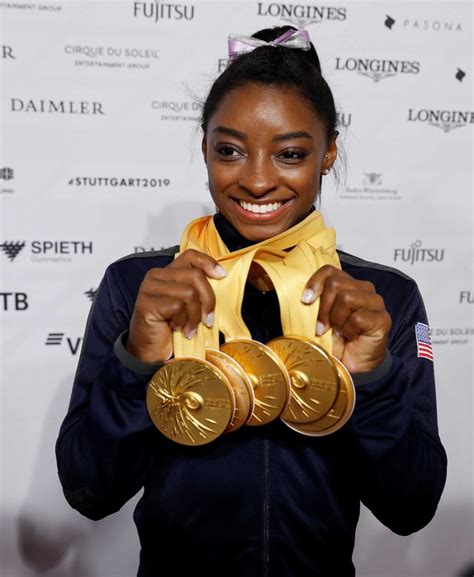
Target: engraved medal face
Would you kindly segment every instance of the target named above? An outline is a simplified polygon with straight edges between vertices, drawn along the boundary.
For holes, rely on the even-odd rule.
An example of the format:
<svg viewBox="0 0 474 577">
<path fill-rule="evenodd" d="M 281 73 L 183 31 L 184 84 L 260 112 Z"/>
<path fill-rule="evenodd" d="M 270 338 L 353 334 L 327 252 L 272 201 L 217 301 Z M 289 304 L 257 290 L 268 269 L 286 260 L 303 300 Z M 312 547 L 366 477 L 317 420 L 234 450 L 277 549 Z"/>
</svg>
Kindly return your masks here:
<svg viewBox="0 0 474 577">
<path fill-rule="evenodd" d="M 276 419 L 288 405 L 291 392 L 288 372 L 282 362 L 275 353 L 263 344 L 256 341 L 242 339 L 229 341 L 222 345 L 221 350 L 228 354 L 238 362 L 251 380 L 255 395 L 255 408 L 247 424 L 254 426 L 266 424 Z"/>
<path fill-rule="evenodd" d="M 335 403 L 328 413 L 319 419 L 313 422 L 300 424 L 287 421 L 284 421 L 287 426 L 300 433 L 311 436 L 325 436 L 333 433 L 340 429 L 349 419 L 352 414 L 355 403 L 355 390 L 352 378 L 349 372 L 340 360 L 333 356 L 332 359 L 337 369 L 340 380 L 340 388 Z"/>
<path fill-rule="evenodd" d="M 158 370 L 149 383 L 146 396 L 146 402 L 149 415 L 156 427 L 166 436 L 177 443 L 193 446 L 206 444 L 217 438 L 225 431 L 234 415 L 235 407 L 232 389 L 223 373 L 208 361 L 191 358 L 180 358 L 171 361 Z"/>
<path fill-rule="evenodd" d="M 206 359 L 220 369 L 228 379 L 233 391 L 235 399 L 235 415 L 225 432 L 231 432 L 235 431 L 246 423 L 252 414 L 255 406 L 255 397 L 253 388 L 250 379 L 240 365 L 231 357 L 227 354 L 219 350 L 209 349 L 206 352 Z"/>
<path fill-rule="evenodd" d="M 267 344 L 280 358 L 285 365 L 290 375 L 292 390 L 292 397 L 289 406 L 282 415 L 282 419 L 297 423 L 306 423 L 315 421 L 326 414 L 334 404 L 339 390 L 339 380 L 336 368 L 330 357 L 322 348 L 309 340 L 299 337 L 285 336 L 274 339 Z"/>
</svg>

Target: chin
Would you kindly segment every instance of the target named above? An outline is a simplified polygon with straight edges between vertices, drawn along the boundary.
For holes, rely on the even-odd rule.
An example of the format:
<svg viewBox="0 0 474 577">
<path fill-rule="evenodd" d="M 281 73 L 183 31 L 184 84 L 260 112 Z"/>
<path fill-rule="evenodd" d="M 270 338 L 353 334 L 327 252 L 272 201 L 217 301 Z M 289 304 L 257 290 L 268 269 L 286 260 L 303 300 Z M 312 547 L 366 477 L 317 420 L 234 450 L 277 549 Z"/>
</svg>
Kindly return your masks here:
<svg viewBox="0 0 474 577">
<path fill-rule="evenodd" d="M 234 225 L 235 227 L 242 236 L 248 240 L 254 242 L 260 242 L 271 238 L 285 231 L 288 228 L 283 228 L 277 227 L 273 228 L 261 226 L 253 229 L 253 227 L 249 229 L 246 227 L 238 227 Z"/>
</svg>

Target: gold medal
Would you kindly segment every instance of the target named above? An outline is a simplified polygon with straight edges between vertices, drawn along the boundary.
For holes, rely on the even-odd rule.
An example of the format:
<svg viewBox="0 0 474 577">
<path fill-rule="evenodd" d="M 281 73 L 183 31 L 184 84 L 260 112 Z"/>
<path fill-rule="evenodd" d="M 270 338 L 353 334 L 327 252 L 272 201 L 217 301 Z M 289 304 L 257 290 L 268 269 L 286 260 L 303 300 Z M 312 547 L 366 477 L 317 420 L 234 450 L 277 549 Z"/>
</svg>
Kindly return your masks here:
<svg viewBox="0 0 474 577">
<path fill-rule="evenodd" d="M 283 363 L 273 351 L 263 344 L 256 341 L 244 339 L 226 341 L 220 349 L 236 360 L 251 380 L 255 395 L 255 408 L 247 424 L 253 426 L 266 424 L 278 418 L 287 406 L 290 399 L 291 392 L 289 375 Z"/>
<path fill-rule="evenodd" d="M 216 439 L 226 430 L 234 416 L 235 410 L 235 402 L 231 386 L 222 372 L 212 364 L 202 359 L 180 357 L 167 363 L 156 372 L 149 384 L 146 396 L 146 404 L 150 418 L 158 429 L 171 440 L 181 444 L 193 446 L 206 444 Z"/>
<path fill-rule="evenodd" d="M 232 419 L 225 432 L 234 432 L 242 426 L 247 423 L 254 410 L 255 404 L 255 396 L 251 380 L 236 360 L 227 354 L 219 350 L 209 349 L 206 352 L 206 359 L 220 369 L 228 379 L 234 393 L 235 399 L 235 411 L 234 418 Z"/>
<path fill-rule="evenodd" d="M 323 417 L 331 408 L 334 404 L 339 390 L 339 380 L 338 373 L 329 355 L 319 346 L 307 339 L 293 336 L 276 337 L 266 345 L 273 350 L 285 364 L 291 379 L 292 393 L 291 400 L 288 407 L 281 416 L 282 420 L 299 423 L 307 423 Z"/>
<path fill-rule="evenodd" d="M 310 436 L 325 436 L 334 433 L 346 424 L 352 414 L 355 403 L 355 390 L 352 378 L 348 370 L 337 357 L 331 356 L 338 373 L 340 381 L 340 388 L 335 402 L 333 406 L 327 414 L 311 423 L 296 423 L 288 421 L 284 421 L 287 426 L 300 433 Z"/>
</svg>

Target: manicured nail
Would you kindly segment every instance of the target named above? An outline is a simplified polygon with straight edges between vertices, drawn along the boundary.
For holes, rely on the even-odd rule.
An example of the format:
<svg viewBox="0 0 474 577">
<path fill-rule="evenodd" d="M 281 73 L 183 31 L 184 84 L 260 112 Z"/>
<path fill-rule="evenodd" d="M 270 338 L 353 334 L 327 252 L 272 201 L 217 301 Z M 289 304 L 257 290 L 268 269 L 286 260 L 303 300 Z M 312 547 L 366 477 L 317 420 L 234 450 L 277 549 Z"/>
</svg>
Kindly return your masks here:
<svg viewBox="0 0 474 577">
<path fill-rule="evenodd" d="M 197 331 L 197 329 L 193 329 L 190 331 L 185 335 L 188 340 L 191 340 L 193 338 Z"/>
<path fill-rule="evenodd" d="M 212 312 L 208 314 L 205 321 L 205 325 L 209 328 L 210 328 L 213 326 L 215 318 L 215 316 L 214 312 Z"/>
<path fill-rule="evenodd" d="M 315 294 L 313 290 L 311 289 L 306 289 L 303 293 L 301 300 L 304 304 L 309 304 L 313 302 L 315 298 Z"/>
<path fill-rule="evenodd" d="M 323 323 L 319 321 L 318 321 L 316 325 L 316 335 L 319 336 L 323 335 L 323 334 L 325 331 L 325 327 Z"/>
<path fill-rule="evenodd" d="M 214 268 L 215 273 L 218 277 L 223 278 L 227 276 L 227 273 L 225 269 L 220 265 L 216 265 Z"/>
</svg>

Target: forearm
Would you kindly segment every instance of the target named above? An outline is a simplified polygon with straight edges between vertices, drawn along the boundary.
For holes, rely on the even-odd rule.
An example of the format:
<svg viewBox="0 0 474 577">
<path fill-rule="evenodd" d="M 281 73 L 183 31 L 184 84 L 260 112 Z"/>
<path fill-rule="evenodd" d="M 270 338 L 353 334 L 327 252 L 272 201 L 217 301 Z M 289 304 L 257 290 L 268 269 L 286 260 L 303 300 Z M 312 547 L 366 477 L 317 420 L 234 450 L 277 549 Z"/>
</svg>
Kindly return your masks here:
<svg viewBox="0 0 474 577">
<path fill-rule="evenodd" d="M 430 521 L 434 514 L 445 484 L 447 459 L 435 428 L 428 426 L 431 420 L 420 412 L 420 399 L 416 397 L 402 362 L 395 356 L 389 371 L 381 379 L 361 385 L 357 389 L 358 401 L 349 429 L 354 445 L 361 499 L 380 521 L 396 533 L 407 534 L 420 529 Z"/>
<path fill-rule="evenodd" d="M 100 371 L 91 389 L 89 401 L 68 418 L 63 425 L 57 445 L 57 458 L 60 477 L 68 502 L 86 516 L 97 519 L 116 511 L 142 487 L 147 473 L 153 462 L 153 447 L 160 440 L 148 416 L 145 403 L 146 386 L 151 374 L 138 373 L 130 369 L 119 360 L 114 352 L 110 351 L 106 356 Z"/>
</svg>

